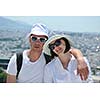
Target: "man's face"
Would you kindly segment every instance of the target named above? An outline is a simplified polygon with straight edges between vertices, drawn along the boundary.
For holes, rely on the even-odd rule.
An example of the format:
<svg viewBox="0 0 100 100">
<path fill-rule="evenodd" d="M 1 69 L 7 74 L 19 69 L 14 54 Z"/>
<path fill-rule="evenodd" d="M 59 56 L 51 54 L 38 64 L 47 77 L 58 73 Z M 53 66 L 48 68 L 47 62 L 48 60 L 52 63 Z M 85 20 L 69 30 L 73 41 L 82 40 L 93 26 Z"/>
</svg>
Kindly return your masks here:
<svg viewBox="0 0 100 100">
<path fill-rule="evenodd" d="M 42 51 L 43 50 L 43 46 L 47 39 L 46 36 L 42 35 L 32 35 L 34 34 L 30 35 L 30 37 L 29 37 L 31 49 L 37 51 Z"/>
</svg>

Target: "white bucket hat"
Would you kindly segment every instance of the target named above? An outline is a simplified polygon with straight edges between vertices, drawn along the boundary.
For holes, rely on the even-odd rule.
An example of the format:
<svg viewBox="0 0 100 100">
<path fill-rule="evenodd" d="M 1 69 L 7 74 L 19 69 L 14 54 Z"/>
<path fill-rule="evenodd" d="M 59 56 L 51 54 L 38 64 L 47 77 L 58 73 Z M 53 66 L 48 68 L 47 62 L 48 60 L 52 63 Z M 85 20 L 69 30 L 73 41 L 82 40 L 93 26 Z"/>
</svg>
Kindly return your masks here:
<svg viewBox="0 0 100 100">
<path fill-rule="evenodd" d="M 49 30 L 48 29 L 46 25 L 39 23 L 35 23 L 37 24 L 34 24 L 32 28 L 30 33 L 27 35 L 30 36 L 31 34 L 38 35 L 43 35 L 48 37 Z"/>
<path fill-rule="evenodd" d="M 49 38 L 46 42 L 43 47 L 43 52 L 46 54 L 51 56 L 49 46 L 48 45 L 53 41 L 58 39 L 63 38 L 67 39 L 72 46 L 73 44 L 73 43 L 71 39 L 70 40 L 70 36 L 66 35 L 61 35 L 63 34 L 59 35 L 54 35 Z"/>
</svg>

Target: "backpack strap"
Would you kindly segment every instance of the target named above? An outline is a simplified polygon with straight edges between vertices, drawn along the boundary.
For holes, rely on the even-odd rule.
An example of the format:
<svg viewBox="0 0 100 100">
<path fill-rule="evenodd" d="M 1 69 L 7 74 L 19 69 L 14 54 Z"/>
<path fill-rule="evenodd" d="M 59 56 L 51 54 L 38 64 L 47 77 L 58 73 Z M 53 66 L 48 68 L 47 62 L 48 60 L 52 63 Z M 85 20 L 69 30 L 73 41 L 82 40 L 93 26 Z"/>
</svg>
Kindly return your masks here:
<svg viewBox="0 0 100 100">
<path fill-rule="evenodd" d="M 52 60 L 51 56 L 48 55 L 44 53 L 45 61 L 46 59 L 46 64 L 47 64 Z"/>
<path fill-rule="evenodd" d="M 17 53 L 16 55 L 16 59 L 17 71 L 16 78 L 18 78 L 19 73 L 21 69 L 23 60 L 23 53 Z"/>
</svg>

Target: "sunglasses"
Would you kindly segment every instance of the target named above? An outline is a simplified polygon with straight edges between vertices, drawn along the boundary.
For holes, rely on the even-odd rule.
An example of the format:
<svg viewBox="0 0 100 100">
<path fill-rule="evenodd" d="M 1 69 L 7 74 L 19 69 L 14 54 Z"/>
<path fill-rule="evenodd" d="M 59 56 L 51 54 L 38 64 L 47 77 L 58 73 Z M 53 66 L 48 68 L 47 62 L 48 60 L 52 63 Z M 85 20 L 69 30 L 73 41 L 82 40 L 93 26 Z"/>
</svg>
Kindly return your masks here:
<svg viewBox="0 0 100 100">
<path fill-rule="evenodd" d="M 33 42 L 37 41 L 38 40 L 43 43 L 45 43 L 47 40 L 47 38 L 40 37 L 36 37 L 32 36 L 31 38 Z"/>
<path fill-rule="evenodd" d="M 52 50 L 56 49 L 54 48 L 61 45 L 61 41 L 60 40 L 56 40 L 55 43 L 51 44 L 49 44 L 49 48 Z"/>
</svg>

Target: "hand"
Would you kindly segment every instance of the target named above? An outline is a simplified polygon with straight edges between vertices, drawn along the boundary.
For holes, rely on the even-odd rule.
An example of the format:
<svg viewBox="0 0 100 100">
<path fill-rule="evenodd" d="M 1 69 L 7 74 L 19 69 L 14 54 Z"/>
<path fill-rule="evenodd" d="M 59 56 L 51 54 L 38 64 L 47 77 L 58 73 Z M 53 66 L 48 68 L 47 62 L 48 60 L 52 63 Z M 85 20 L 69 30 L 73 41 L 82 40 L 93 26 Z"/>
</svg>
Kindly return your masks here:
<svg viewBox="0 0 100 100">
<path fill-rule="evenodd" d="M 88 67 L 83 58 L 79 59 L 78 59 L 77 72 L 77 74 L 79 74 L 82 80 L 86 80 L 88 78 L 89 72 Z"/>
</svg>

